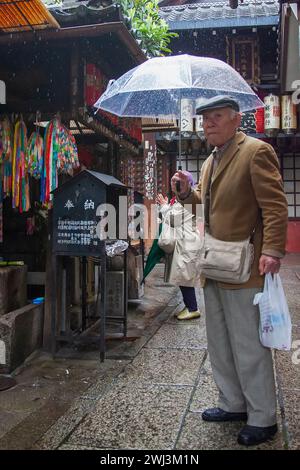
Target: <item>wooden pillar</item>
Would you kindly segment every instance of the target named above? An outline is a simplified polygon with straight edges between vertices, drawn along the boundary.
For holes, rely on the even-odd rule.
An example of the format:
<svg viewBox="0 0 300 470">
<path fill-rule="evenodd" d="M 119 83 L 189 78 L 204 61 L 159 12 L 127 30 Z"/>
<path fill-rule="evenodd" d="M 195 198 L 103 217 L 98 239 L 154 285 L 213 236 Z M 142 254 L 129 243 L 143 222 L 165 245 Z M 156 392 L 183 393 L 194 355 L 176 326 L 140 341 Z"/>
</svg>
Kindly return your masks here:
<svg viewBox="0 0 300 470">
<path fill-rule="evenodd" d="M 70 94 L 70 104 L 71 114 L 74 118 L 78 113 L 79 103 L 79 72 L 80 56 L 80 52 L 77 44 L 73 43 L 70 60 L 70 75 L 71 79 Z"/>
<path fill-rule="evenodd" d="M 157 153 L 156 142 L 154 133 L 145 133 L 144 136 L 143 148 L 144 150 L 144 163 L 145 179 L 144 188 L 145 200 L 144 202 L 147 208 L 148 212 L 148 233 L 149 239 L 145 241 L 147 247 L 151 246 L 152 240 L 155 236 L 153 232 L 153 226 L 151 206 L 155 204 L 155 200 L 157 193 Z"/>
<path fill-rule="evenodd" d="M 43 338 L 43 349 L 51 352 L 52 346 L 52 333 L 51 328 L 52 308 L 51 293 L 52 285 L 52 272 L 53 268 L 52 261 L 52 210 L 49 210 L 48 217 L 48 238 L 47 242 L 46 265 L 45 293 L 44 319 Z"/>
</svg>

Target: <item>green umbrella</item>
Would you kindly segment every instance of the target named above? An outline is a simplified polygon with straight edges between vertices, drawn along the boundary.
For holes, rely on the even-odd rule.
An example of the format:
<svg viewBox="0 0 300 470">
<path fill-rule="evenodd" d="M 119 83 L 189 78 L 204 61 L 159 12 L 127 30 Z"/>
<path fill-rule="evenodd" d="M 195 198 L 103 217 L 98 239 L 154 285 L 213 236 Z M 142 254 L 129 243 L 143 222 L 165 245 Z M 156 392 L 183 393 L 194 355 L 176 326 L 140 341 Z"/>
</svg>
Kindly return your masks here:
<svg viewBox="0 0 300 470">
<path fill-rule="evenodd" d="M 144 270 L 142 283 L 145 282 L 145 279 L 147 275 L 151 272 L 155 265 L 159 262 L 161 258 L 165 256 L 165 252 L 158 246 L 158 239 L 162 229 L 162 223 L 160 223 L 159 226 L 159 230 L 158 237 L 154 239 L 152 246 L 148 255 L 148 256 Z"/>
</svg>

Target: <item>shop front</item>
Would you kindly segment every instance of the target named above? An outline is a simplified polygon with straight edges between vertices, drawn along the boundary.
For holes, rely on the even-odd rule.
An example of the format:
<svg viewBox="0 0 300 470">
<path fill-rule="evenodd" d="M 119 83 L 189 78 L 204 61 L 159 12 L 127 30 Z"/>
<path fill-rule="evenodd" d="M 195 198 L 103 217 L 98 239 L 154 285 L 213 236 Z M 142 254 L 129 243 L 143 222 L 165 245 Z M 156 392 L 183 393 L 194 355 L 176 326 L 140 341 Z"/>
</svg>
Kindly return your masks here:
<svg viewBox="0 0 300 470">
<path fill-rule="evenodd" d="M 283 130 L 287 135 L 285 139 L 280 141 L 280 152 L 284 183 L 289 205 L 289 214 L 288 237 L 287 252 L 300 253 L 300 145 L 300 134 L 299 130 L 300 126 L 299 106 L 300 100 L 300 4 L 298 0 L 293 2 L 282 2 L 281 6 L 280 17 L 281 36 L 280 39 L 280 66 L 281 96 L 281 126 Z"/>
<path fill-rule="evenodd" d="M 299 9 L 299 1 L 291 2 L 268 1 L 243 3 L 238 1 L 231 9 L 227 2 L 213 2 L 204 6 L 202 1 L 183 5 L 177 0 L 166 0 L 161 3 L 160 16 L 167 21 L 171 30 L 178 33 L 179 37 L 171 46 L 174 54 L 185 53 L 202 56 L 214 57 L 228 63 L 240 73 L 265 104 L 265 108 L 252 113 L 244 113 L 242 121 L 241 130 L 247 134 L 270 143 L 274 148 L 279 158 L 284 187 L 287 197 L 289 209 L 288 239 L 286 248 L 287 252 L 300 252 L 300 192 L 300 132 L 299 106 L 300 100 Z M 202 164 L 209 154 L 210 149 L 206 147 L 202 132 L 197 127 L 197 122 L 190 119 L 190 129 L 183 138 L 182 168 L 192 173 L 195 180 L 199 179 Z M 174 170 L 178 164 L 175 157 L 178 153 L 174 133 L 177 129 L 171 126 L 166 132 L 158 132 L 157 139 L 164 155 L 163 164 L 167 168 L 170 159 Z M 280 43 L 280 55 L 277 47 Z"/>
<path fill-rule="evenodd" d="M 52 274 L 51 217 L 53 206 L 53 191 L 76 176 L 81 170 L 90 170 L 120 178 L 120 158 L 135 158 L 140 152 L 141 134 L 137 126 L 116 120 L 111 116 L 99 113 L 95 115 L 92 107 L 94 98 L 98 97 L 106 87 L 108 80 L 123 73 L 146 58 L 122 22 L 96 24 L 93 28 L 81 26 L 42 31 L 37 34 L 17 30 L 10 34 L 0 34 L 0 79 L 6 84 L 6 103 L 0 107 L 1 209 L 0 237 L 2 264 L 0 275 L 6 279 L 0 284 L 8 286 L 0 294 L 3 306 L 0 312 L 0 334 L 6 348 L 4 370 L 12 370 L 18 365 L 34 350 L 42 346 L 46 349 L 51 350 L 51 282 Z M 92 320 L 99 285 L 97 264 L 91 255 L 80 258 L 74 256 L 62 264 L 61 272 L 57 274 L 61 280 L 59 298 L 55 299 L 59 315 L 67 309 L 74 309 L 69 333 L 80 332 Z M 82 285 L 87 287 L 87 317 L 81 315 Z M 123 58 L 117 63 L 113 58 L 112 50 L 118 50 Z M 14 299 L 13 305 L 5 304 L 5 299 Z M 33 313 L 27 313 L 31 304 Z M 25 342 L 22 347 L 22 333 Z"/>
</svg>

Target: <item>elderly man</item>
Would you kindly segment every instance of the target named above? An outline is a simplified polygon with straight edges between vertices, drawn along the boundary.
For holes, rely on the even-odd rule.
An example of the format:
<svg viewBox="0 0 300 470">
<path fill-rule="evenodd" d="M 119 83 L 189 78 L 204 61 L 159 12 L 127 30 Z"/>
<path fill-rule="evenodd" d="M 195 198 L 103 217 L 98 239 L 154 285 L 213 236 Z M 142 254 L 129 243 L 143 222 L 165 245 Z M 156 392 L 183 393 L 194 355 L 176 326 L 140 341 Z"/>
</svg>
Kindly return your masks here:
<svg viewBox="0 0 300 470">
<path fill-rule="evenodd" d="M 209 195 L 209 207 L 205 208 L 209 218 L 209 231 L 212 236 L 222 241 L 241 241 L 253 234 L 254 256 L 250 279 L 242 284 L 227 284 L 208 279 L 203 282 L 206 313 L 206 323 L 209 353 L 214 377 L 219 391 L 219 407 L 205 410 L 202 415 L 203 420 L 212 422 L 229 421 L 248 421 L 238 434 L 238 442 L 246 446 L 259 444 L 273 437 L 277 431 L 276 416 L 276 399 L 271 350 L 262 346 L 259 339 L 259 312 L 253 301 L 255 294 L 261 292 L 264 282 L 264 273 L 278 273 L 280 266 L 280 259 L 284 256 L 285 250 L 287 223 L 287 204 L 283 189 L 277 156 L 270 145 L 238 131 L 241 120 L 238 102 L 228 96 L 218 96 L 208 100 L 197 109 L 197 114 L 202 114 L 204 133 L 209 143 L 215 147 L 212 153 L 203 165 L 199 185 L 192 190 L 183 172 L 177 171 L 171 181 L 173 191 L 177 193 L 177 199 L 183 204 L 205 203 L 205 196 Z"/>
</svg>

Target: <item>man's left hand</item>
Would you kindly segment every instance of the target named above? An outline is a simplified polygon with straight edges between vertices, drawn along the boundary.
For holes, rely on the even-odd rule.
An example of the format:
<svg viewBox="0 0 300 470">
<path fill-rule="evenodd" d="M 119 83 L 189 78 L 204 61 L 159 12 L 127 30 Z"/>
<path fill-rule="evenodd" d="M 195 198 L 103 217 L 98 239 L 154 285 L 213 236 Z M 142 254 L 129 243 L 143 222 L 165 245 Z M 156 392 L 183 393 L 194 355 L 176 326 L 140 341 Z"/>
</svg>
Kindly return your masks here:
<svg viewBox="0 0 300 470">
<path fill-rule="evenodd" d="M 261 255 L 259 262 L 259 269 L 260 275 L 270 273 L 274 274 L 279 272 L 280 266 L 280 258 L 274 257 L 273 256 Z"/>
</svg>

